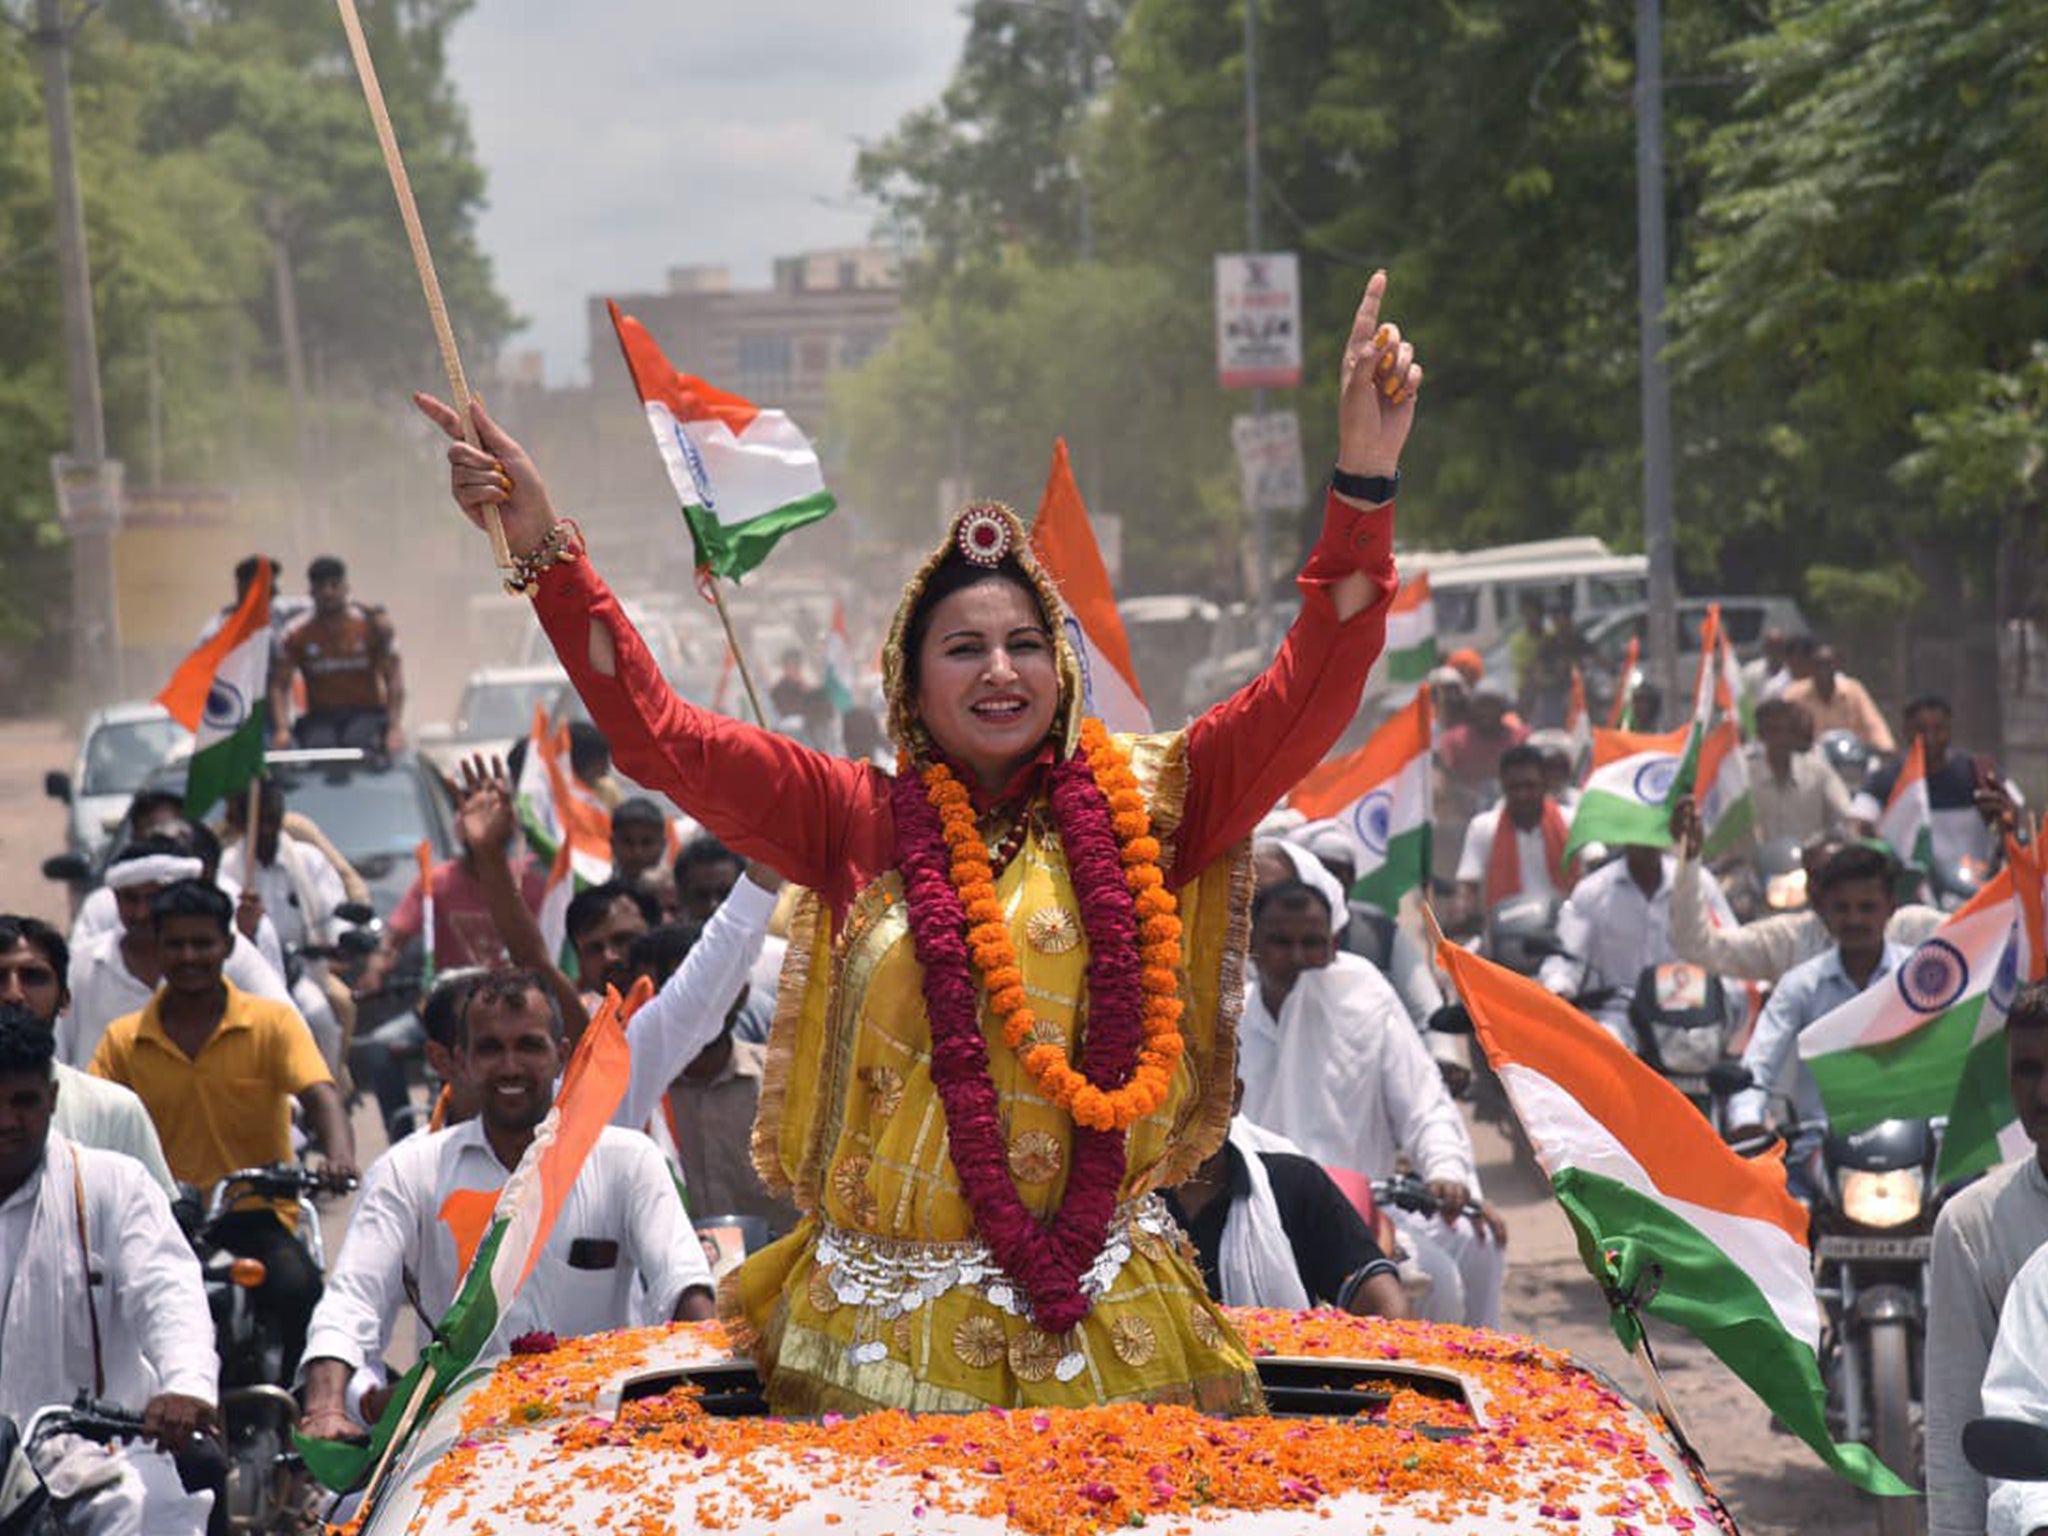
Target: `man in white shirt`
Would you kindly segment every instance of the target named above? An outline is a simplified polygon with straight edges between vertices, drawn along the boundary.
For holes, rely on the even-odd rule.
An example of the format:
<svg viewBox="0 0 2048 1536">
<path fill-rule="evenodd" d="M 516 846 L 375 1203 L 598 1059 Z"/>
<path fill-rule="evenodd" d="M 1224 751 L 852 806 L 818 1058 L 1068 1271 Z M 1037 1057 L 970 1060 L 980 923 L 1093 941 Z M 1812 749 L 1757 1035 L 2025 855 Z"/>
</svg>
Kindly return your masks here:
<svg viewBox="0 0 2048 1536">
<path fill-rule="evenodd" d="M 1572 873 L 1563 854 L 1570 826 L 1562 808 L 1547 792 L 1548 782 L 1542 750 L 1527 743 L 1506 749 L 1500 756 L 1501 803 L 1477 814 L 1468 824 L 1456 873 L 1457 921 L 1469 929 L 1500 903 L 1522 895 L 1561 900 L 1571 891 Z M 1505 844 L 1499 836 L 1504 821 L 1513 835 Z"/>
<path fill-rule="evenodd" d="M 53 1071 L 60 1091 L 54 1128 L 73 1142 L 134 1157 L 171 1199 L 178 1194 L 155 1127 L 142 1100 L 129 1089 L 56 1061 Z M 64 980 L 68 967 L 68 950 L 61 933 L 33 918 L 0 913 L 0 1015 L 15 1013 L 52 1036 L 67 999 Z"/>
<path fill-rule="evenodd" d="M 1781 697 L 1764 700 L 1756 709 L 1757 740 L 1746 748 L 1757 841 L 1767 844 L 1791 839 L 1803 844 L 1815 837 L 1839 831 L 1850 817 L 1851 801 L 1848 789 L 1824 755 L 1801 745 L 1812 737 L 1812 720 L 1804 707 Z"/>
<path fill-rule="evenodd" d="M 103 934 L 72 954 L 68 980 L 70 1007 L 57 1032 L 57 1054 L 66 1062 L 79 1067 L 90 1061 L 109 1024 L 146 1006 L 162 978 L 157 956 L 156 931 L 150 913 L 151 903 L 166 886 L 203 877 L 203 862 L 181 852 L 175 842 L 155 837 L 131 843 L 107 869 L 106 884 L 113 889 L 123 928 Z M 244 993 L 293 1006 L 284 981 L 243 935 L 235 932 L 224 972 L 226 979 Z"/>
<path fill-rule="evenodd" d="M 2008 1086 L 2020 1126 L 2033 1146 L 2030 1155 L 1995 1170 L 1944 1204 L 1935 1225 L 1930 1273 L 1925 1379 L 1928 1536 L 1983 1536 L 1987 1525 L 1987 1487 L 1961 1454 L 1961 1427 L 1989 1409 L 1981 1397 L 2002 1310 L 2031 1254 L 2048 1244 L 2048 983 L 2023 986 L 2011 1004 L 2006 1021 Z"/>
<path fill-rule="evenodd" d="M 2017 1274 L 2007 1295 L 1982 1389 L 1982 1403 L 1985 1416 L 2017 1419 L 2048 1427 L 2048 1248 L 2038 1249 Z M 2039 1536 L 2048 1529 L 2048 1481 L 1991 1481 L 1988 1505 L 1988 1536 Z"/>
<path fill-rule="evenodd" d="M 1375 1178 L 1393 1175 L 1397 1154 L 1404 1154 L 1448 1214 L 1424 1219 L 1396 1211 L 1393 1219 L 1435 1283 L 1418 1313 L 1429 1320 L 1498 1326 L 1505 1236 L 1494 1217 L 1467 1218 L 1460 1213 L 1481 1196 L 1470 1137 L 1435 1065 L 1385 979 L 1363 959 L 1333 951 L 1328 900 L 1312 886 L 1285 882 L 1261 892 L 1255 900 L 1251 948 L 1257 971 L 1247 987 L 1238 1058 L 1245 1119 L 1288 1138 L 1318 1162 Z"/>
<path fill-rule="evenodd" d="M 747 864 L 711 834 L 701 833 L 681 848 L 674 865 L 674 882 L 679 913 L 685 920 L 703 925 L 734 888 Z M 750 974 L 750 1002 L 736 1030 L 739 1039 L 765 1043 L 786 951 L 786 941 L 771 933 L 766 937 Z"/>
<path fill-rule="evenodd" d="M 174 1220 L 167 1197 L 132 1158 L 74 1144 L 52 1127 L 60 1091 L 53 1076 L 51 1036 L 15 1009 L 0 1023 L 0 1361 L 0 1411 L 20 1424 L 39 1407 L 72 1402 L 81 1392 L 126 1406 L 141 1406 L 147 1432 L 162 1451 L 181 1450 L 214 1421 L 218 1382 L 212 1324 L 196 1259 Z M 142 1532 L 147 1500 L 152 1528 L 197 1533 L 205 1523 L 206 1501 L 177 1499 L 175 1476 L 138 1446 L 108 1461 L 85 1454 L 65 1468 L 85 1466 L 90 1487 L 67 1512 L 66 1528 L 110 1536 Z"/>
<path fill-rule="evenodd" d="M 530 972 L 486 976 L 472 991 L 463 1015 L 460 1067 L 479 1097 L 479 1116 L 457 1127 L 401 1142 L 362 1192 L 307 1336 L 303 1433 L 316 1438 L 361 1438 L 347 1407 L 348 1384 L 407 1300 L 409 1276 L 427 1318 L 444 1316 L 469 1258 L 484 1235 L 496 1198 L 550 1108 L 563 1060 L 560 1016 L 547 986 Z M 698 1320 L 713 1315 L 711 1275 L 668 1167 L 650 1140 L 638 1133 L 608 1126 L 585 1163 L 536 1267 L 485 1349 L 500 1352 L 512 1338 L 537 1329 L 572 1337 L 640 1322 L 634 1281 L 644 1282 L 647 1305 L 661 1316 Z"/>
<path fill-rule="evenodd" d="M 1537 979 L 1550 991 L 1572 999 L 1633 1052 L 1639 1045 L 1629 1012 L 1635 988 L 1643 970 L 1679 959 L 1672 942 L 1672 899 L 1677 860 L 1656 846 L 1628 845 L 1622 855 L 1580 880 L 1560 912 L 1557 938 L 1561 952 L 1544 960 Z M 1728 927 L 1735 921 L 1717 881 L 1703 870 L 1700 875 L 1703 899 L 1713 920 Z"/>
</svg>

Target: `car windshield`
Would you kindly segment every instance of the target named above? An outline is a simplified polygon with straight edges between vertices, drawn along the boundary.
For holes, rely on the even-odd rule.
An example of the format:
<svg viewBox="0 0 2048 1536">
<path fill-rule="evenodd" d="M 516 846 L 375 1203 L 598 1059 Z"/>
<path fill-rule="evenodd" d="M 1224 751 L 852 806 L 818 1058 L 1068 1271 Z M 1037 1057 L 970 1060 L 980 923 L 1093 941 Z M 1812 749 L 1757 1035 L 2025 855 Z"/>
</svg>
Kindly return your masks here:
<svg viewBox="0 0 2048 1536">
<path fill-rule="evenodd" d="M 107 724 L 94 731 L 87 743 L 80 794 L 91 796 L 133 794 L 189 735 L 174 719 L 162 718 Z"/>
<path fill-rule="evenodd" d="M 379 770 L 352 764 L 336 766 L 291 765 L 272 768 L 284 787 L 287 807 L 311 819 L 352 863 L 360 865 L 396 855 L 410 854 L 422 837 L 434 838 L 436 825 L 426 800 L 428 792 L 417 772 L 403 766 Z"/>
<path fill-rule="evenodd" d="M 562 678 L 474 683 L 466 688 L 459 715 L 464 741 L 524 736 L 530 729 L 536 705 L 552 706 L 565 685 Z"/>
</svg>

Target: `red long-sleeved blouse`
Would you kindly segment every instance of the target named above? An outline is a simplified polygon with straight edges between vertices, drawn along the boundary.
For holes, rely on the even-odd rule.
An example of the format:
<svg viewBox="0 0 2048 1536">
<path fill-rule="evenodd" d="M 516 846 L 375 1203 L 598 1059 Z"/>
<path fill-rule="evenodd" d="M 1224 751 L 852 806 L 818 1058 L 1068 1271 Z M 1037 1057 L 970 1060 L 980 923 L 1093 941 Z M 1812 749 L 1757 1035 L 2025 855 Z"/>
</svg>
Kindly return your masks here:
<svg viewBox="0 0 2048 1536">
<path fill-rule="evenodd" d="M 534 599 L 538 617 L 623 773 L 669 797 L 735 850 L 816 891 L 838 913 L 897 860 L 888 775 L 871 765 L 822 753 L 769 731 L 692 705 L 675 694 L 604 581 L 585 559 L 549 568 Z M 1243 837 L 1330 749 L 1354 714 L 1368 673 L 1384 644 L 1386 611 L 1396 587 L 1392 556 L 1392 504 L 1365 510 L 1331 495 L 1327 497 L 1322 535 L 1298 578 L 1303 605 L 1272 663 L 1257 678 L 1191 723 L 1187 731 L 1188 786 L 1170 879 L 1184 884 Z M 1329 588 L 1353 571 L 1369 575 L 1375 591 L 1367 605 L 1346 621 L 1337 618 Z M 590 622 L 607 626 L 615 659 L 609 673 L 593 661 Z"/>
</svg>

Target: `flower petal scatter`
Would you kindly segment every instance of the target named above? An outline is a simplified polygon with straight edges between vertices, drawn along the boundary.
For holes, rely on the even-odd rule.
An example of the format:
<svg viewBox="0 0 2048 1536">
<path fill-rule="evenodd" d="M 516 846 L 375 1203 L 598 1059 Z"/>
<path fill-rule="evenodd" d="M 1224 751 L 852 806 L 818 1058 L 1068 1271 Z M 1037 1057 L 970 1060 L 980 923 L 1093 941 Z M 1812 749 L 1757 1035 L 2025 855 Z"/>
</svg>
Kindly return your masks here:
<svg viewBox="0 0 2048 1536">
<path fill-rule="evenodd" d="M 995 1409 L 961 1415 L 889 1413 L 795 1421 L 707 1415 L 693 1386 L 627 1403 L 610 1417 L 596 1411 L 605 1387 L 646 1367 L 678 1329 L 714 1353 L 722 1340 L 716 1324 L 674 1325 L 563 1341 L 554 1352 L 511 1357 L 463 1405 L 460 1442 L 426 1471 L 413 1531 L 472 1536 L 555 1525 L 599 1536 L 645 1536 L 682 1529 L 769 1529 L 820 1498 L 943 1528 L 947 1516 L 984 1519 L 1033 1536 L 1070 1536 L 1143 1526 L 1192 1533 L 1213 1515 L 1291 1510 L 1318 1518 L 1392 1510 L 1435 1529 L 1478 1536 L 1511 1507 L 1522 1528 L 1612 1536 L 1717 1529 L 1718 1515 L 1691 1503 L 1626 1415 L 1624 1400 L 1561 1354 L 1523 1339 L 1467 1329 L 1313 1313 L 1233 1312 L 1256 1355 L 1390 1362 L 1385 1380 L 1363 1373 L 1358 1414 L 1315 1418 L 1211 1417 L 1183 1407 L 1129 1404 L 1079 1409 Z M 1480 1411 L 1431 1391 L 1391 1362 L 1463 1376 Z"/>
</svg>

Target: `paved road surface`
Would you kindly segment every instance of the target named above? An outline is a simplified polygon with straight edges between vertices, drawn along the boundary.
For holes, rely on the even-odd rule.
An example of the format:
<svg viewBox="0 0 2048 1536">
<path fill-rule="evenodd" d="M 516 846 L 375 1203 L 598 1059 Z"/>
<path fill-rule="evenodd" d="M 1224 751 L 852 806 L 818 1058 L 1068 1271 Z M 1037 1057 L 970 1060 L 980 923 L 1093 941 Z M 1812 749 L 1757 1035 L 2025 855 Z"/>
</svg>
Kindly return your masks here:
<svg viewBox="0 0 2048 1536">
<path fill-rule="evenodd" d="M 1703 1347 L 1659 1324 L 1652 1339 L 1683 1422 L 1748 1536 L 1859 1536 L 1875 1528 L 1875 1502 L 1838 1481 L 1797 1439 L 1771 1432 L 1767 1413 Z M 1504 1306 L 1506 1327 L 1574 1352 L 1638 1396 L 1640 1376 L 1607 1325 L 1605 1304 L 1577 1257 L 1568 1225 L 1533 1167 L 1512 1160 L 1509 1144 L 1493 1127 L 1481 1124 L 1475 1132 L 1487 1192 L 1508 1218 L 1513 1232 Z M 42 797 L 42 774 L 48 767 L 69 767 L 73 748 L 63 727 L 48 721 L 0 722 L 0 910 L 25 911 L 59 922 L 67 917 L 63 892 L 40 877 L 40 861 L 63 846 L 62 808 Z M 364 1162 L 384 1146 L 381 1127 L 371 1106 L 363 1105 L 353 1117 Z M 322 1221 L 332 1250 L 345 1224 L 346 1204 L 337 1204 Z"/>
</svg>

